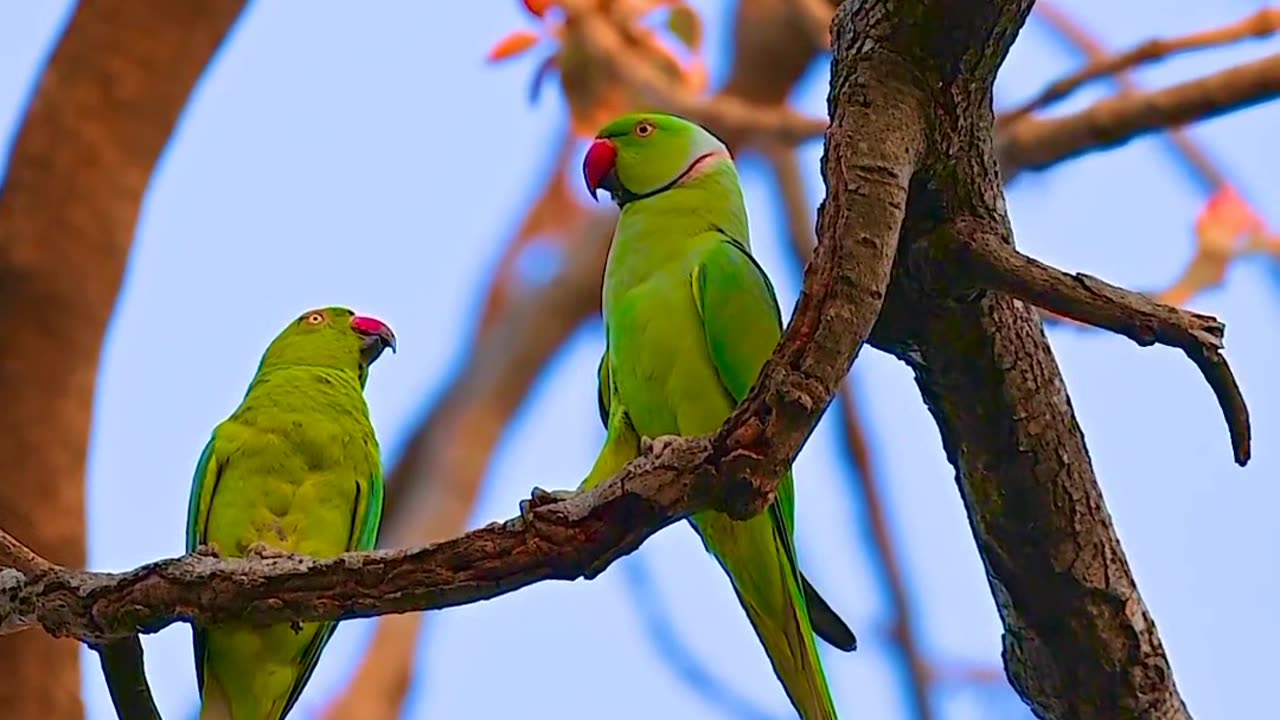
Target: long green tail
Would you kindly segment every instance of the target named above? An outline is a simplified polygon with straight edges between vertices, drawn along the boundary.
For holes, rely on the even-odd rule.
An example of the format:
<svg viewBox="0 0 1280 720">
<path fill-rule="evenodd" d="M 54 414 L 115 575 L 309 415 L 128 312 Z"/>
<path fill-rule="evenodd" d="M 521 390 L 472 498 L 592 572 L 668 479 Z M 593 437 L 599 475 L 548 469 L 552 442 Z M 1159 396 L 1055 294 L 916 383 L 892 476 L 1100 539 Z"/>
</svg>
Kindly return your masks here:
<svg viewBox="0 0 1280 720">
<path fill-rule="evenodd" d="M 816 641 L 806 606 L 790 538 L 782 535 L 783 526 L 775 517 L 776 506 L 748 521 L 736 522 L 719 513 L 709 512 L 696 515 L 693 521 L 705 543 L 732 580 L 737 596 L 770 660 L 775 673 L 802 720 L 836 720 L 837 716 L 819 656 Z"/>
</svg>

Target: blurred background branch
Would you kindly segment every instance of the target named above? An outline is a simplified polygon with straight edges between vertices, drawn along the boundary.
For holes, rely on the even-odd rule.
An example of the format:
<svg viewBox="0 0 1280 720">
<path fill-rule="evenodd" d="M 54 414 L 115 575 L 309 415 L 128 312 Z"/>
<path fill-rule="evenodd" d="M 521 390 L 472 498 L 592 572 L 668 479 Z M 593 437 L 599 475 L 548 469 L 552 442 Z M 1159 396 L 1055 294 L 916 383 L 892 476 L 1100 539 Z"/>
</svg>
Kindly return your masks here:
<svg viewBox="0 0 1280 720">
<path fill-rule="evenodd" d="M 0 194 L 0 311 L 6 319 L 0 363 L 0 394 L 6 406 L 0 417 L 0 524 L 51 562 L 75 568 L 85 565 L 85 463 L 101 345 L 120 287 L 140 207 L 154 167 L 198 78 L 240 13 L 243 1 L 174 3 L 163 0 L 83 0 L 77 6 L 43 74 L 14 146 Z M 78 643 L 68 639 L 56 640 L 39 631 L 0 637 L 0 707 L 6 717 L 69 720 L 83 717 Z M 127 665 L 136 675 L 119 682 L 145 686 L 139 661 Z"/>
</svg>

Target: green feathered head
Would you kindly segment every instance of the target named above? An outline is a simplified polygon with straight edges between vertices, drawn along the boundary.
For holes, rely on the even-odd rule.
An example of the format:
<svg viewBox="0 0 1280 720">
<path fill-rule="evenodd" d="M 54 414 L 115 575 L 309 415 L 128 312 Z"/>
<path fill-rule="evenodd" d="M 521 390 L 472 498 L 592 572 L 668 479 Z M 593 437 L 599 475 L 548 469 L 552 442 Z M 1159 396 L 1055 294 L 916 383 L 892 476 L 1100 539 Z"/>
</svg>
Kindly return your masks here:
<svg viewBox="0 0 1280 720">
<path fill-rule="evenodd" d="M 584 158 L 583 171 L 587 187 L 594 199 L 601 188 L 608 192 L 619 206 L 661 193 L 696 177 L 720 163 L 732 163 L 727 147 L 709 131 L 697 124 L 677 116 L 652 112 L 625 114 L 606 125 L 597 135 Z"/>
<path fill-rule="evenodd" d="M 378 319 L 356 315 L 352 310 L 341 307 L 328 307 L 308 311 L 289 324 L 269 345 L 261 360 L 259 372 L 273 367 L 292 366 L 311 366 L 355 371 L 364 385 L 369 367 L 388 347 L 395 352 L 396 338 L 390 327 Z"/>
</svg>

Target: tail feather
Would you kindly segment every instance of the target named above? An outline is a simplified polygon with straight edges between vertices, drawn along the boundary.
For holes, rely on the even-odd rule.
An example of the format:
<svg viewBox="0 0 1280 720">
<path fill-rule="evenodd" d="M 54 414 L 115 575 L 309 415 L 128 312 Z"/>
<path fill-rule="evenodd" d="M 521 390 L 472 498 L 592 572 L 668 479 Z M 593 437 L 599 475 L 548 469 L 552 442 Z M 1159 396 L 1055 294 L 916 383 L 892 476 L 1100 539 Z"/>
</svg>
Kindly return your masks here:
<svg viewBox="0 0 1280 720">
<path fill-rule="evenodd" d="M 201 704 L 199 720 L 233 720 L 229 700 L 215 676 L 207 673 L 201 695 Z"/>
<path fill-rule="evenodd" d="M 779 528 L 768 511 L 744 522 L 736 522 L 719 513 L 704 513 L 695 518 L 695 525 L 708 547 L 731 579 L 737 596 L 770 660 L 774 671 L 801 720 L 838 720 L 822 666 L 800 579 L 789 538 L 778 537 Z"/>
</svg>

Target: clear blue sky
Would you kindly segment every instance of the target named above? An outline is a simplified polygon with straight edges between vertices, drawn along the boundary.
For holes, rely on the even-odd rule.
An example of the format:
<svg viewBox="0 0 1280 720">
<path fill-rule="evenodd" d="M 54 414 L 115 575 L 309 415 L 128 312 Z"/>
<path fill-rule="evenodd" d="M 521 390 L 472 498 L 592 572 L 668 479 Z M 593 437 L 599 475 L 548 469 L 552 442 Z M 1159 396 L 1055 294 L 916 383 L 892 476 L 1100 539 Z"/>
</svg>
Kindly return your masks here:
<svg viewBox="0 0 1280 720">
<path fill-rule="evenodd" d="M 310 3 L 254 2 L 198 88 L 154 177 L 140 220 L 131 265 L 103 356 L 89 469 L 90 565 L 115 571 L 181 552 L 188 479 L 207 434 L 238 402 L 264 346 L 286 321 L 308 307 L 338 303 L 387 319 L 402 342 L 374 371 L 367 397 L 390 459 L 453 372 L 498 249 L 532 197 L 564 115 L 556 91 L 531 108 L 525 100 L 533 59 L 488 68 L 482 56 L 497 38 L 528 23 L 518 2 L 432 4 L 409 0 L 363 3 L 316 0 Z M 1230 359 L 1252 404 L 1256 455 L 1248 470 L 1234 467 L 1217 405 L 1192 365 L 1175 349 L 1144 349 L 1110 334 L 1054 329 L 1050 335 L 1111 511 L 1147 604 L 1156 619 L 1184 696 L 1198 718 L 1252 717 L 1271 703 L 1280 596 L 1278 455 L 1280 382 L 1272 370 L 1280 351 L 1280 272 L 1261 260 L 1234 266 L 1225 287 L 1196 298 L 1193 308 L 1225 318 Z M 645 607 L 667 616 L 681 640 L 732 691 L 772 717 L 787 717 L 787 703 L 722 575 L 686 527 L 667 529 L 594 582 L 543 584 L 499 599 L 433 614 L 406 718 L 530 717 L 705 718 L 737 717 L 693 692 L 655 649 L 637 608 L 634 589 L 648 579 Z M 937 433 L 905 366 L 867 350 L 854 371 L 928 650 L 945 663 L 998 664 L 1001 629 Z M 1019 245 L 1046 260 L 1137 288 L 1161 287 L 1175 277 L 1193 249 L 1192 223 L 1204 197 L 1153 138 L 1018 180 L 1009 201 Z M 798 536 L 803 565 L 864 641 L 860 653 L 824 656 L 838 706 L 847 718 L 897 718 L 904 712 L 899 674 L 885 651 L 885 603 L 866 553 L 867 528 L 846 493 L 831 421 L 824 421 L 798 461 Z M 592 323 L 558 355 L 500 445 L 472 525 L 510 516 L 531 485 L 571 487 L 589 467 L 602 438 L 593 397 L 601 329 Z M 0 135 L 10 142 L 36 74 L 67 15 L 68 1 L 0 1 Z M 1280 106 L 1272 104 L 1203 124 L 1193 133 L 1278 228 L 1275 137 Z M 1137 0 L 1128 3 L 1076 0 L 1070 5 L 1113 46 L 1224 23 L 1259 7 L 1249 1 Z M 187 627 L 176 626 L 145 640 L 150 680 L 165 717 L 184 718 L 197 703 Z M 1023 33 L 999 81 L 1002 102 L 1025 97 L 1078 60 L 1034 20 Z M 788 309 L 798 286 L 780 236 L 781 216 L 756 163 L 743 163 L 756 246 Z M 300 704 L 299 718 L 308 717 L 346 677 L 371 628 L 366 621 L 342 625 Z M 948 689 L 939 694 L 943 718 L 1030 718 L 1006 686 Z M 1140 73 L 1148 86 L 1188 78 L 1280 48 L 1275 41 L 1193 55 Z M 708 19 L 713 79 L 725 71 L 727 2 L 695 2 Z M 94 659 L 86 655 L 84 687 L 91 719 L 113 717 Z M 826 65 L 820 62 L 796 94 L 803 109 L 818 113 L 825 108 Z M 814 204 L 820 197 L 819 142 L 802 148 Z M 1063 107 L 1080 107 L 1104 92 L 1091 87 Z"/>
</svg>

